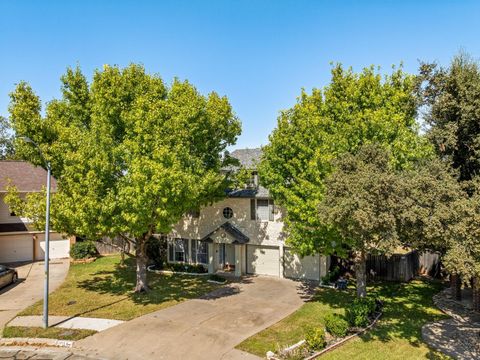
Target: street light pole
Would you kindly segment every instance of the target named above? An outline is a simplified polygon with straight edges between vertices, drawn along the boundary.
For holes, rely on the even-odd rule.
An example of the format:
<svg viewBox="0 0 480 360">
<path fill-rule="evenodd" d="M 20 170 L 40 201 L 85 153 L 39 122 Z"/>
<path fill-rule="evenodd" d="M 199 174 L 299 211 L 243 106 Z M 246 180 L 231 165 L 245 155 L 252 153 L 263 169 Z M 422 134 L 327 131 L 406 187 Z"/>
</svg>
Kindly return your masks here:
<svg viewBox="0 0 480 360">
<path fill-rule="evenodd" d="M 44 291 L 43 314 L 43 328 L 48 328 L 48 318 L 49 296 L 48 298 L 49 290 L 49 240 L 50 206 L 50 188 L 51 170 L 50 163 L 46 161 L 47 171 L 47 184 L 46 207 L 46 212 L 45 235 L 45 244 L 44 277 Z"/>
<path fill-rule="evenodd" d="M 19 138 L 35 146 L 39 153 L 42 159 L 45 163 L 47 170 L 47 184 L 46 207 L 46 212 L 45 216 L 46 220 L 45 227 L 45 248 L 44 255 L 45 253 L 44 262 L 44 291 L 43 314 L 43 328 L 48 328 L 48 314 L 49 296 L 48 298 L 49 290 L 49 234 L 50 212 L 50 208 L 51 168 L 50 164 L 45 158 L 38 144 L 28 137 L 24 136 Z"/>
</svg>

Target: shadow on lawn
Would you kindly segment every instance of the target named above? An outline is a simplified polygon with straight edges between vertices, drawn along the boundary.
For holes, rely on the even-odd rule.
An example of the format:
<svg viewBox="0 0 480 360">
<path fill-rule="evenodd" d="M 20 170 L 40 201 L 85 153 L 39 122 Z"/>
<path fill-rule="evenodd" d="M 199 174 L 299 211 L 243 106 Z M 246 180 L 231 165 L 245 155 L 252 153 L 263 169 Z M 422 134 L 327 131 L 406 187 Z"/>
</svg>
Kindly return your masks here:
<svg viewBox="0 0 480 360">
<path fill-rule="evenodd" d="M 400 338 L 406 340 L 413 346 L 418 346 L 422 343 L 421 336 L 421 328 L 425 323 L 442 319 L 448 317 L 437 310 L 433 303 L 432 296 L 440 291 L 443 286 L 441 283 L 424 280 L 416 280 L 409 283 L 398 283 L 378 282 L 370 285 L 369 290 L 369 295 L 380 298 L 384 303 L 383 315 L 375 327 L 370 331 L 360 337 L 363 341 L 378 340 L 385 342 L 392 340 L 394 338 Z M 347 308 L 355 297 L 355 288 L 350 288 L 344 291 L 340 291 L 328 289 L 320 289 L 312 300 L 328 304 L 333 309 Z"/>
<path fill-rule="evenodd" d="M 212 290 L 217 287 L 207 282 L 205 278 L 185 275 L 163 275 L 147 272 L 148 283 L 151 290 L 146 293 L 133 293 L 136 281 L 135 264 L 135 259 L 130 258 L 126 260 L 126 265 L 115 264 L 113 270 L 103 270 L 95 272 L 91 278 L 77 282 L 77 286 L 83 289 L 97 293 L 121 296 L 126 296 L 121 300 L 129 299 L 138 305 L 158 304 L 169 301 L 179 301 L 198 297 L 202 296 L 206 298 L 205 291 Z M 233 295 L 237 293 L 236 291 L 216 293 L 215 298 Z"/>
</svg>

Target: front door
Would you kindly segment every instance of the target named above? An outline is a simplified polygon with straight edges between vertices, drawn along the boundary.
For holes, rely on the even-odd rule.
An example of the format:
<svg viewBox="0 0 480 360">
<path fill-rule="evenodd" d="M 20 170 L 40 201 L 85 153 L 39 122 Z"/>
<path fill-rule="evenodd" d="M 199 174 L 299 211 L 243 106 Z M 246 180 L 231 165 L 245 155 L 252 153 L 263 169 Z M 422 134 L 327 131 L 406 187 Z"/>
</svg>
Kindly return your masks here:
<svg viewBox="0 0 480 360">
<path fill-rule="evenodd" d="M 234 245 L 230 244 L 221 243 L 220 245 L 219 243 L 219 255 L 218 259 L 219 259 L 218 263 L 219 267 L 220 270 L 231 271 L 233 271 L 235 267 L 235 250 Z"/>
</svg>

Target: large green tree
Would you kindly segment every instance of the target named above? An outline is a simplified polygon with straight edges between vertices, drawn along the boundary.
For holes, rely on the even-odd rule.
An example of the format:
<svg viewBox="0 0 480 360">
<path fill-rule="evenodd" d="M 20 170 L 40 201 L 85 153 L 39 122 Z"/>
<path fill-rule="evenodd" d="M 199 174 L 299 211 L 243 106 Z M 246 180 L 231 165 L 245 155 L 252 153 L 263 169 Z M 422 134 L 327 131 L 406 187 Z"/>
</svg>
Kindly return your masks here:
<svg viewBox="0 0 480 360">
<path fill-rule="evenodd" d="M 147 291 L 145 242 L 153 233 L 168 233 L 185 212 L 223 196 L 228 179 L 220 170 L 230 159 L 223 154 L 227 146 L 234 144 L 240 132 L 240 123 L 234 114 L 227 98 L 213 92 L 206 96 L 201 95 L 188 81 L 175 80 L 167 87 L 159 76 L 147 74 L 142 66 L 131 65 L 122 69 L 116 66 L 107 66 L 95 72 L 90 85 L 78 68 L 68 70 L 62 78 L 62 98 L 49 102 L 42 117 L 40 100 L 27 83 L 21 82 L 11 95 L 10 113 L 13 126 L 19 136 L 28 136 L 39 144 L 59 184 L 59 189 L 52 201 L 53 224 L 55 229 L 66 233 L 86 236 L 93 239 L 103 236 L 120 236 L 134 244 L 137 264 L 137 276 L 136 291 Z M 18 155 L 39 165 L 43 164 L 33 146 L 20 141 L 16 142 Z"/>
<path fill-rule="evenodd" d="M 469 180 L 480 174 L 480 65 L 464 52 L 454 57 L 449 67 L 441 67 L 434 63 L 423 63 L 420 67 L 420 82 L 419 93 L 425 107 L 424 118 L 428 126 L 428 135 L 432 141 L 439 155 L 450 160 L 454 168 L 459 170 L 461 181 Z"/>
<path fill-rule="evenodd" d="M 318 208 L 325 192 L 324 180 L 333 170 L 332 161 L 340 155 L 349 152 L 355 153 L 363 144 L 377 143 L 382 145 L 392 154 L 392 167 L 397 168 L 407 168 L 412 160 L 427 156 L 432 152 L 425 139 L 419 136 L 416 120 L 418 103 L 415 95 L 416 81 L 414 76 L 406 74 L 400 69 L 394 69 L 390 75 L 383 76 L 372 66 L 357 74 L 351 69 L 345 69 L 340 65 L 335 65 L 332 70 L 331 82 L 322 89 L 316 89 L 310 94 L 303 92 L 294 107 L 281 113 L 278 119 L 278 125 L 269 138 L 270 142 L 264 149 L 264 155 L 260 166 L 261 180 L 275 198 L 286 210 L 286 230 L 288 234 L 288 242 L 303 254 L 318 252 L 329 254 L 335 252 L 340 253 L 347 248 L 339 239 L 335 227 L 325 223 L 318 215 Z"/>
<path fill-rule="evenodd" d="M 445 252 L 444 263 L 451 274 L 462 276 L 464 281 L 474 278 L 474 305 L 480 310 L 480 257 L 478 251 L 480 240 L 479 232 L 475 230 L 475 222 L 478 222 L 478 216 L 480 209 L 478 205 L 478 186 L 480 175 L 480 64 L 465 53 L 460 53 L 454 57 L 449 67 L 441 67 L 434 63 L 423 63 L 420 68 L 420 78 L 419 94 L 425 108 L 425 120 L 428 126 L 428 135 L 441 158 L 450 162 L 452 167 L 459 172 L 459 180 L 467 190 L 470 199 L 463 199 L 457 209 L 463 214 L 450 229 L 457 232 L 449 238 L 458 240 L 449 242 L 449 247 Z M 451 277 L 455 280 L 459 277 Z"/>
<path fill-rule="evenodd" d="M 399 246 L 412 246 L 418 249 L 438 250 L 442 252 L 445 268 L 453 274 L 469 279 L 480 272 L 480 245 L 478 241 L 480 234 L 480 197 L 477 191 L 468 196 L 463 184 L 459 183 L 457 173 L 450 168 L 448 162 L 437 159 L 420 160 L 413 163 L 411 167 L 401 170 L 393 169 L 391 155 L 379 146 L 365 145 L 355 154 L 346 154 L 341 156 L 334 162 L 335 170 L 325 181 L 326 190 L 319 208 L 320 219 L 325 223 L 333 225 L 338 231 L 343 244 L 348 244 L 349 249 L 353 250 L 358 296 L 365 296 L 366 275 L 365 262 L 367 254 L 372 253 L 390 254 Z"/>
<path fill-rule="evenodd" d="M 325 193 L 319 208 L 319 218 L 322 223 L 329 224 L 337 229 L 340 243 L 348 246 L 353 251 L 358 297 L 366 297 L 366 258 L 369 253 L 392 254 L 394 250 L 402 245 L 401 232 L 401 215 L 404 210 L 405 187 L 398 173 L 393 166 L 389 152 L 376 145 L 363 145 L 356 154 L 349 153 L 342 155 L 334 161 L 335 171 L 325 181 Z"/>
</svg>

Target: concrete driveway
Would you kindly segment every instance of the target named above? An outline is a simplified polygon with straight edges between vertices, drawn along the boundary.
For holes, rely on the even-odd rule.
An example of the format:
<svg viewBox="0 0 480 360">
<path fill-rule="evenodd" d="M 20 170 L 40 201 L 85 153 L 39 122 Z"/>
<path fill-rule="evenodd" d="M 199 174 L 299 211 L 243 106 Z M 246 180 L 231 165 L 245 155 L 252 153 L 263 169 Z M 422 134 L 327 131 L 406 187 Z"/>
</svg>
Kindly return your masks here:
<svg viewBox="0 0 480 360">
<path fill-rule="evenodd" d="M 11 285 L 0 290 L 0 333 L 2 328 L 22 310 L 43 298 L 44 276 L 44 262 L 35 262 L 24 264 L 8 264 L 8 266 L 18 269 L 19 281 L 15 284 Z M 50 260 L 50 284 L 49 288 L 50 292 L 54 291 L 64 280 L 67 274 L 70 262 L 67 258 L 60 260 Z"/>
<path fill-rule="evenodd" d="M 251 277 L 216 291 L 202 299 L 189 300 L 178 305 L 148 314 L 77 342 L 74 347 L 94 357 L 113 359 L 249 359 L 257 358 L 252 355 L 233 349 L 240 342 L 261 330 L 277 322 L 297 309 L 303 304 L 300 287 L 301 284 L 290 280 L 264 277 Z"/>
</svg>

